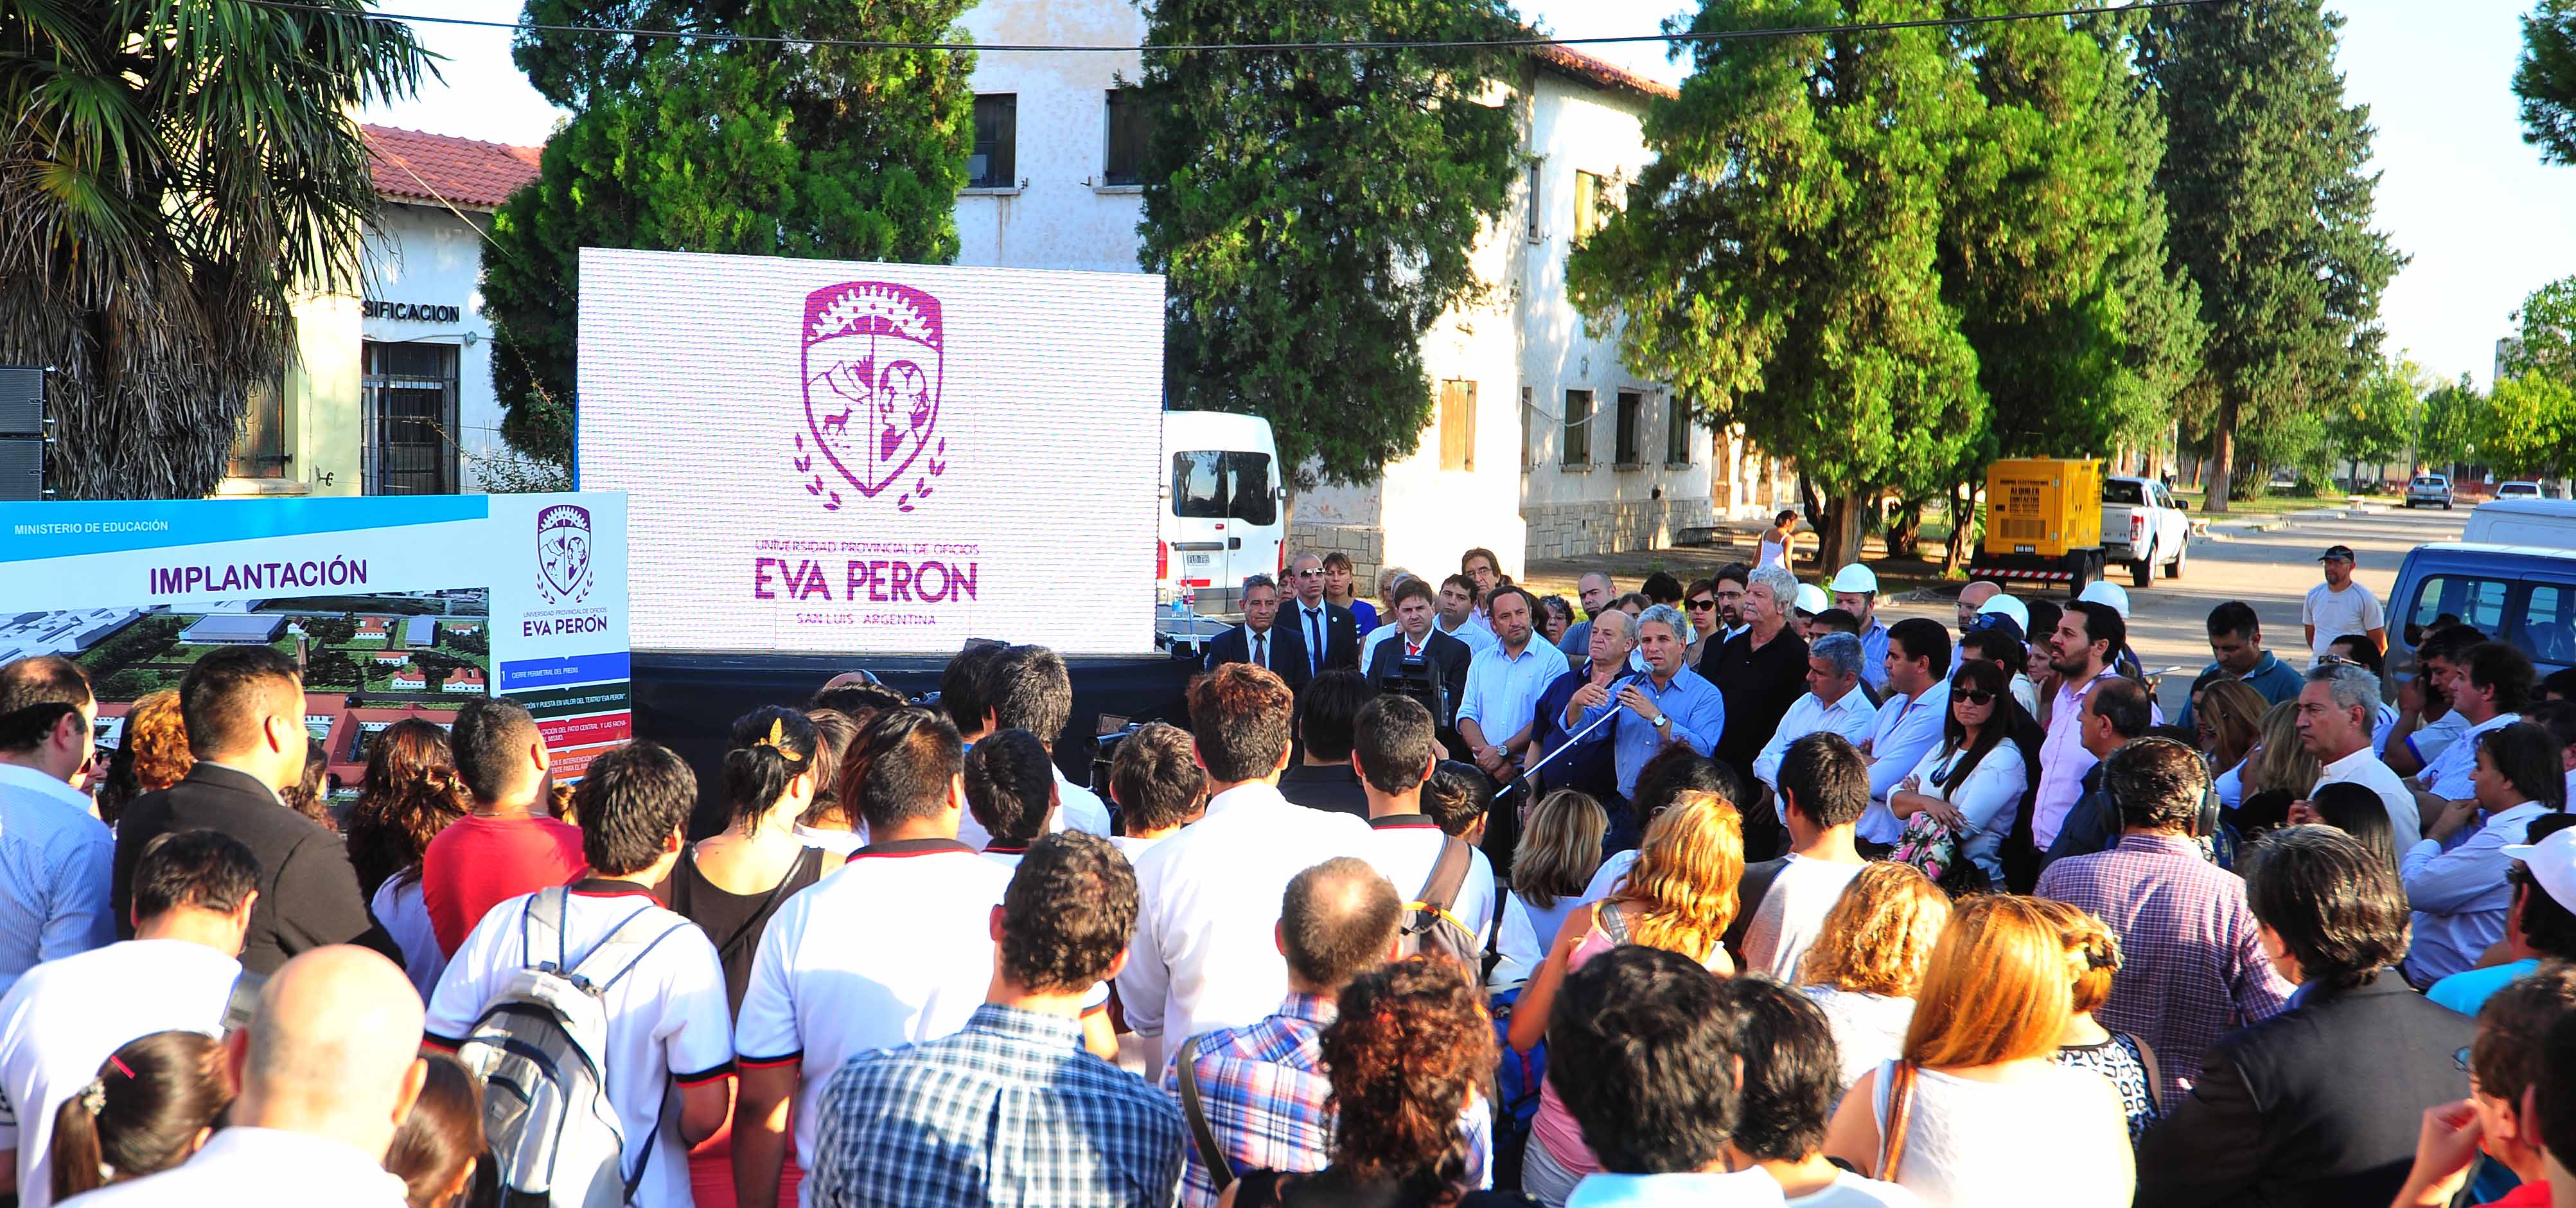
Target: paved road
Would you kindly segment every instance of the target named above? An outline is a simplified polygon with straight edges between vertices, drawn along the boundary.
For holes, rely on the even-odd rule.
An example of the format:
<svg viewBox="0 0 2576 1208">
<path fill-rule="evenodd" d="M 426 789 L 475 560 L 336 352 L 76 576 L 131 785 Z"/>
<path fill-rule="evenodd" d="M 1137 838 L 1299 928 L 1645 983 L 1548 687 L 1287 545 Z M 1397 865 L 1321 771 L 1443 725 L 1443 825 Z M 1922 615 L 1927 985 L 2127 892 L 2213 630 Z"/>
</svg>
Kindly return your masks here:
<svg viewBox="0 0 2576 1208">
<path fill-rule="evenodd" d="M 2351 519 L 2297 519 L 2279 531 L 2236 533 L 2231 541 L 2195 541 L 2183 580 L 2160 580 L 2154 589 L 2132 589 L 2131 643 L 2145 667 L 2183 666 L 2187 672 L 2165 678 L 2159 698 L 2169 715 L 2184 703 L 2192 677 L 2209 661 L 2204 625 L 2209 610 L 2227 599 L 2251 603 L 2262 622 L 2267 646 L 2301 669 L 2308 661 L 2301 640 L 2300 609 L 2305 593 L 2322 579 L 2315 558 L 2329 545 L 2346 544 L 2356 551 L 2356 579 L 2386 602 L 2406 552 L 2425 542 L 2458 539 L 2469 511 L 2400 511 Z M 1887 607 L 1882 615 L 1924 615 L 1956 624 L 1950 605 Z M 2125 572 L 2114 580 L 2127 586 Z"/>
</svg>

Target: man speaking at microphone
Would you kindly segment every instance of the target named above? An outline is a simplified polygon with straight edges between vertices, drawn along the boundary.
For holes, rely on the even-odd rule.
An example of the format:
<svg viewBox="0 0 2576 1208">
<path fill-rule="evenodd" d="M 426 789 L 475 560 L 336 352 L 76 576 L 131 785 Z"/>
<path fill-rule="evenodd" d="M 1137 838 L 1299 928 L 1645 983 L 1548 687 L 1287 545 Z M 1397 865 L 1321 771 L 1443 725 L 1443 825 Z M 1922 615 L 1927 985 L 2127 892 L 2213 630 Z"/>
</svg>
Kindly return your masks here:
<svg viewBox="0 0 2576 1208">
<path fill-rule="evenodd" d="M 1615 720 L 1590 732 L 1577 741 L 1587 744 L 1607 742 L 1611 748 L 1621 809 L 1633 794 L 1640 769 L 1668 743 L 1684 743 L 1703 756 L 1710 755 L 1726 721 L 1723 699 L 1716 687 L 1684 665 L 1689 629 L 1680 611 L 1666 604 L 1646 608 L 1637 619 L 1638 647 L 1648 666 L 1646 674 L 1622 677 L 1614 684 L 1588 683 L 1577 689 L 1559 720 L 1576 733 L 1608 711 L 1616 710 Z"/>
<path fill-rule="evenodd" d="M 1587 662 L 1553 680 L 1536 704 L 1528 767 L 1534 772 L 1532 802 L 1559 788 L 1579 791 L 1612 809 L 1618 800 L 1616 771 L 1609 744 L 1587 743 L 1558 755 L 1581 728 L 1584 709 L 1571 703 L 1578 692 L 1588 686 L 1600 688 L 1603 701 L 1608 699 L 1635 649 L 1634 620 L 1622 609 L 1607 607 L 1590 622 L 1586 638 Z"/>
</svg>

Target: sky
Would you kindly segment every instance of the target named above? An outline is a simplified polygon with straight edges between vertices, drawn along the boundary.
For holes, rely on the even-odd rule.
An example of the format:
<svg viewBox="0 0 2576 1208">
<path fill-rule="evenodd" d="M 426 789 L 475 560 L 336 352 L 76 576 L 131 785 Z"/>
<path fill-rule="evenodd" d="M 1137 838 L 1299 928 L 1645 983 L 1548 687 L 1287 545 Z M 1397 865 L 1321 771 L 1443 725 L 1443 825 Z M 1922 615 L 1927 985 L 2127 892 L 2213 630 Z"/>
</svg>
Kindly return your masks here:
<svg viewBox="0 0 2576 1208">
<path fill-rule="evenodd" d="M 2376 223 L 2411 260 L 2385 294 L 2382 311 L 2388 353 L 2407 356 L 2438 377 L 2490 378 L 2495 340 L 2512 332 L 2511 314 L 2529 292 L 2576 269 L 2576 167 L 2549 167 L 2524 143 L 2509 80 L 2520 46 L 2519 22 L 2526 0 L 2341 0 L 2331 6 L 2348 18 L 2338 62 L 2346 77 L 2347 100 L 2370 105 L 2378 186 Z M 365 121 L 514 144 L 540 144 L 561 115 L 533 91 L 510 61 L 508 31 L 417 26 L 430 48 L 444 56 L 442 76 L 414 100 L 366 109 Z M 1576 37 L 1649 34 L 1684 6 L 1669 0 L 1521 0 L 1522 14 L 1558 35 Z M 519 13 L 517 0 L 380 0 L 379 9 L 509 22 Z M 1678 83 L 1684 68 L 1667 60 L 1660 42 L 1585 47 L 1639 73 Z"/>
</svg>

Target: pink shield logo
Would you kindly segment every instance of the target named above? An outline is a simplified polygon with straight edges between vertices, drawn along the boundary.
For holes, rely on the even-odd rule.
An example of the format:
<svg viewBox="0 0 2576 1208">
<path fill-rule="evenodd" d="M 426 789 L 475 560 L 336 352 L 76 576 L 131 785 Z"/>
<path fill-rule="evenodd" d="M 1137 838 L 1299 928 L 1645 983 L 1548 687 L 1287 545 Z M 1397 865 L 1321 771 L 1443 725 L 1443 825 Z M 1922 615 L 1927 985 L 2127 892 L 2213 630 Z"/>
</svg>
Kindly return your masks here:
<svg viewBox="0 0 2576 1208">
<path fill-rule="evenodd" d="M 536 528 L 539 563 L 538 587 L 542 596 L 550 603 L 562 604 L 584 599 L 591 583 L 592 521 L 588 509 L 577 505 L 563 504 L 547 507 L 538 513 Z"/>
<path fill-rule="evenodd" d="M 798 471 L 808 475 L 807 493 L 826 498 L 825 508 L 837 511 L 842 498 L 813 466 L 807 440 L 850 487 L 868 498 L 900 486 L 898 510 L 911 511 L 913 499 L 931 494 L 930 479 L 944 470 L 945 441 L 936 432 L 944 370 L 944 332 L 939 301 L 922 291 L 890 282 L 852 282 L 827 287 L 809 294 L 802 329 L 802 389 L 807 425 L 796 437 Z"/>
</svg>

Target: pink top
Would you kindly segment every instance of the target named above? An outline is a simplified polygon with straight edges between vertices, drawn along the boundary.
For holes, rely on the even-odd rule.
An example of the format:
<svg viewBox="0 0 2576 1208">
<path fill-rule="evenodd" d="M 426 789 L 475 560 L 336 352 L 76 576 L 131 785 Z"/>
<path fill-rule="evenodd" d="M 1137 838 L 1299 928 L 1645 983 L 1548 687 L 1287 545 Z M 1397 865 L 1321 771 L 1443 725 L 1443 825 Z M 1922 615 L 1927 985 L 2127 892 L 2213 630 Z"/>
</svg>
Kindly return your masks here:
<svg viewBox="0 0 2576 1208">
<path fill-rule="evenodd" d="M 2074 802 L 2082 795 L 2081 780 L 2098 760 L 2082 744 L 2081 712 L 2091 690 L 2111 674 L 2107 669 L 2080 683 L 2063 685 L 2054 697 L 2046 737 L 2041 750 L 2041 773 L 2033 808 L 2033 838 L 2038 850 L 2045 851 L 2054 840 Z"/>
<path fill-rule="evenodd" d="M 1532 1136 L 1566 1172 L 1577 1179 L 1600 1171 L 1598 1161 L 1583 1140 L 1580 1128 L 1555 1092 L 1551 1076 L 1542 1080 L 1541 1103 L 1532 1125 Z M 1599 926 L 1597 910 L 1593 923 L 1569 955 L 1566 972 L 1570 974 L 1601 953 L 1617 946 Z M 1712 955 L 1712 960 L 1725 951 L 1721 945 Z"/>
</svg>

